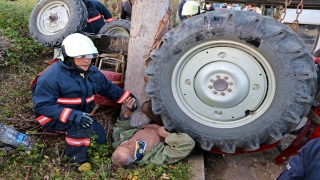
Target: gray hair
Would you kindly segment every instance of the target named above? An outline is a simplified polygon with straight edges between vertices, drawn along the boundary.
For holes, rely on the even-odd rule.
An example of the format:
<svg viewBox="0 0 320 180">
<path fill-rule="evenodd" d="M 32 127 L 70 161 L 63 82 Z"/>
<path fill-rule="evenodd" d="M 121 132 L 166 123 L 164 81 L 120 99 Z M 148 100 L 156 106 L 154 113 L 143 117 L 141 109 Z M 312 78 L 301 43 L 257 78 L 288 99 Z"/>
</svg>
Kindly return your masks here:
<svg viewBox="0 0 320 180">
<path fill-rule="evenodd" d="M 126 158 L 123 158 L 126 156 L 124 156 L 118 152 L 116 150 L 112 155 L 111 159 L 113 163 L 114 164 L 121 167 L 125 167 L 131 165 L 134 161 L 134 157 L 132 156 L 130 156 Z"/>
</svg>

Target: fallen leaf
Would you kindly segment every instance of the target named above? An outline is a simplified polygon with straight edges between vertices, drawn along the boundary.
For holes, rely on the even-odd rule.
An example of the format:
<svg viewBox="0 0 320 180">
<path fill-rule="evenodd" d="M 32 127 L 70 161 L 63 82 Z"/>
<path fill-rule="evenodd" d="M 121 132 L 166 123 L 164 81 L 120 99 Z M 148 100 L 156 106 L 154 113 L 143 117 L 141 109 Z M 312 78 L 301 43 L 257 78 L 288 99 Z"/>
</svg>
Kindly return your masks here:
<svg viewBox="0 0 320 180">
<path fill-rule="evenodd" d="M 49 175 L 45 175 L 43 179 L 45 180 L 49 180 L 50 176 L 49 178 Z"/>
<path fill-rule="evenodd" d="M 129 180 L 131 180 L 133 178 L 133 174 L 131 173 L 130 172 L 126 179 Z"/>
<path fill-rule="evenodd" d="M 169 168 L 174 169 L 176 169 L 176 166 L 169 165 Z"/>
<path fill-rule="evenodd" d="M 165 173 L 164 172 L 160 178 L 161 179 L 169 179 L 168 175 Z"/>
</svg>

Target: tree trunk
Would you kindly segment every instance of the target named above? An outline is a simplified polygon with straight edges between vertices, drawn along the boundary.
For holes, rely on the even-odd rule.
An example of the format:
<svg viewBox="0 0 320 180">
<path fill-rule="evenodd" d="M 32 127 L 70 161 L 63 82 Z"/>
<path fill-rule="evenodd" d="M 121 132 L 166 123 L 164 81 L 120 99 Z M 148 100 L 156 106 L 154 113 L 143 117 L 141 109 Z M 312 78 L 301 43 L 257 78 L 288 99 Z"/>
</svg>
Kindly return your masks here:
<svg viewBox="0 0 320 180">
<path fill-rule="evenodd" d="M 161 39 L 162 35 L 170 29 L 172 25 L 172 11 L 169 0 L 135 0 L 133 3 L 130 37 L 127 66 L 125 82 L 125 88 L 131 92 L 135 95 L 139 103 L 138 105 L 141 106 L 144 102 L 148 100 L 145 94 L 145 88 L 146 84 L 144 76 L 144 72 L 146 68 L 145 62 L 149 57 L 151 51 Z M 131 126 L 138 126 L 150 123 L 150 120 L 144 115 L 140 109 L 139 109 L 131 115 Z"/>
</svg>

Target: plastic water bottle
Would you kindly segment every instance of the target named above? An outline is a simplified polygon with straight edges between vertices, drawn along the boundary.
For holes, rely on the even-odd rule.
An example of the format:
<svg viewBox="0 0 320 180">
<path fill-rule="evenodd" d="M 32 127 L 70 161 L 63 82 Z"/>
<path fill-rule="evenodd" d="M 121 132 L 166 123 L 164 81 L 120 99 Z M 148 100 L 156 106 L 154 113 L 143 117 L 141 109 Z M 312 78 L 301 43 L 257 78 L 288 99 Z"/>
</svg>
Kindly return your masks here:
<svg viewBox="0 0 320 180">
<path fill-rule="evenodd" d="M 31 150 L 33 145 L 34 145 L 34 141 L 28 135 L 18 132 L 15 128 L 11 127 L 5 125 L 0 123 L 0 141 L 6 144 L 8 144 L 16 147 L 21 146 L 23 146 L 25 150 Z"/>
</svg>

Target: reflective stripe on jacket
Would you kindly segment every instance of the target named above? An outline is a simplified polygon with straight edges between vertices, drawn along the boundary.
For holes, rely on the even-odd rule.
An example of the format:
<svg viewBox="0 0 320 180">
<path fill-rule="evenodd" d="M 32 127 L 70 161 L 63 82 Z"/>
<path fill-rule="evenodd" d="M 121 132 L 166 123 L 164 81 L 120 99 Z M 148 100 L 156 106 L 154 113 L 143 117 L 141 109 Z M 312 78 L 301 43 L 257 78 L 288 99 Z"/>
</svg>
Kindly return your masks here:
<svg viewBox="0 0 320 180">
<path fill-rule="evenodd" d="M 83 0 L 83 1 L 86 5 L 88 13 L 87 27 L 83 30 L 84 32 L 95 33 L 95 34 L 99 32 L 99 31 L 105 24 L 105 22 L 109 22 L 113 21 L 113 18 L 111 13 L 106 6 L 97 0 Z"/>
</svg>

